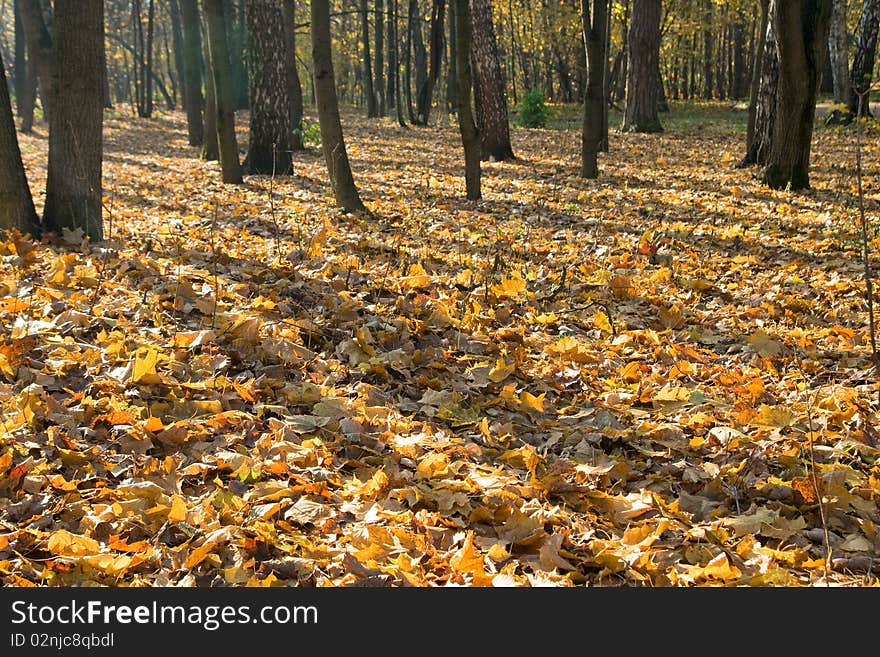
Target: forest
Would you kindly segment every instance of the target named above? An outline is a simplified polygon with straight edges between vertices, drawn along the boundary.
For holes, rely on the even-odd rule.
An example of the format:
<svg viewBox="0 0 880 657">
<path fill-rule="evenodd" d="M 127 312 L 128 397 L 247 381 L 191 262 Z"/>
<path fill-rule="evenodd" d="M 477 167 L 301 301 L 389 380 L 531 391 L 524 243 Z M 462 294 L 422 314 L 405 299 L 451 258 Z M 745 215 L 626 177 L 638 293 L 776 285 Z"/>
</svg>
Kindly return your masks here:
<svg viewBox="0 0 880 657">
<path fill-rule="evenodd" d="M 880 399 L 875 286 L 880 224 L 876 65 L 880 0 L 0 0 L 0 585 L 11 587 L 868 587 L 880 585 Z"/>
</svg>

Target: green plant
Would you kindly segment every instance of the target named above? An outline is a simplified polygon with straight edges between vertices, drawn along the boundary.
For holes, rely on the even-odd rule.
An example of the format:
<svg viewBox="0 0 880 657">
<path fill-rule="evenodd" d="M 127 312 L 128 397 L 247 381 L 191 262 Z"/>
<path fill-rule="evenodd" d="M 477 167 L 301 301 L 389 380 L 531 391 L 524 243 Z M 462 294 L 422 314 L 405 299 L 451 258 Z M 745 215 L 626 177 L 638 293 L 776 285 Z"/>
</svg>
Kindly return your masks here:
<svg viewBox="0 0 880 657">
<path fill-rule="evenodd" d="M 545 99 L 543 91 L 539 89 L 530 89 L 523 96 L 518 109 L 517 124 L 523 127 L 530 128 L 541 128 L 545 127 L 550 117 L 551 111 L 549 107 L 545 104 Z"/>
<path fill-rule="evenodd" d="M 300 132 L 302 137 L 302 144 L 307 145 L 312 144 L 316 145 L 321 142 L 320 127 L 317 122 L 313 122 L 303 119 L 300 130 L 295 130 L 295 132 Z"/>
</svg>

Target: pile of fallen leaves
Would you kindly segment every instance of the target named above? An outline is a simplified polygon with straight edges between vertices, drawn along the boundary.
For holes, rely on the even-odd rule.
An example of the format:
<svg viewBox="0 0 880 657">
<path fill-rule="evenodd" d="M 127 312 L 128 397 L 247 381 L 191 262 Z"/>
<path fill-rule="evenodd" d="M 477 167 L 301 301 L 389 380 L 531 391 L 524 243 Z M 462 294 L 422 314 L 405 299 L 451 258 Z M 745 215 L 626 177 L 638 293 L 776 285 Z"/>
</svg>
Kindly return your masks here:
<svg viewBox="0 0 880 657">
<path fill-rule="evenodd" d="M 0 579 L 5 585 L 218 586 L 607 586 L 875 585 L 880 545 L 877 385 L 872 363 L 860 250 L 852 128 L 817 128 L 812 192 L 771 192 L 760 185 L 755 170 L 735 168 L 742 149 L 741 115 L 703 131 L 669 129 L 661 135 L 613 135 L 599 182 L 579 179 L 577 130 L 514 130 L 515 162 L 484 164 L 484 202 L 464 202 L 460 145 L 453 126 L 410 129 L 348 115 L 345 122 L 354 172 L 373 217 L 342 216 L 333 208 L 319 151 L 297 152 L 295 176 L 247 178 L 243 186 L 221 186 L 216 163 L 202 162 L 186 143 L 182 114 L 170 113 L 148 121 L 108 115 L 105 156 L 105 243 L 90 244 L 74 233 L 36 243 L 16 236 L 0 245 Z M 45 176 L 45 131 L 20 138 L 38 208 Z M 867 214 L 877 220 L 876 146 L 864 153 Z"/>
</svg>

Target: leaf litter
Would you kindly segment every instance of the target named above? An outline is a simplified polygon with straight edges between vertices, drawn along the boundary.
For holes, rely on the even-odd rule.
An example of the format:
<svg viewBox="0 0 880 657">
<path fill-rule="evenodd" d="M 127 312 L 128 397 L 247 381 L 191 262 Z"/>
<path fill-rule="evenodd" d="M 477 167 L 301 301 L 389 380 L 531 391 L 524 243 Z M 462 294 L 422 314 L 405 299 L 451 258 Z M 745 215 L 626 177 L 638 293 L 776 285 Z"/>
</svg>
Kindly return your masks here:
<svg viewBox="0 0 880 657">
<path fill-rule="evenodd" d="M 372 217 L 341 216 L 332 206 L 317 152 L 298 153 L 292 177 L 250 176 L 242 186 L 222 186 L 215 168 L 186 145 L 182 115 L 169 112 L 150 122 L 109 115 L 106 124 L 105 242 L 94 246 L 75 233 L 38 244 L 13 235 L 0 248 L 4 264 L 0 281 L 0 579 L 5 585 L 210 586 L 855 586 L 875 584 L 880 533 L 877 408 L 854 207 L 847 132 L 818 129 L 813 191 L 796 195 L 762 188 L 753 173 L 733 167 L 741 142 L 735 130 L 646 136 L 615 134 L 599 182 L 579 179 L 576 131 L 514 129 L 515 163 L 484 163 L 484 202 L 463 202 L 457 134 L 447 125 L 407 130 L 346 115 L 351 161 Z M 45 134 L 20 137 L 38 208 L 45 176 Z M 868 211 L 876 217 L 876 189 L 868 185 Z"/>
</svg>

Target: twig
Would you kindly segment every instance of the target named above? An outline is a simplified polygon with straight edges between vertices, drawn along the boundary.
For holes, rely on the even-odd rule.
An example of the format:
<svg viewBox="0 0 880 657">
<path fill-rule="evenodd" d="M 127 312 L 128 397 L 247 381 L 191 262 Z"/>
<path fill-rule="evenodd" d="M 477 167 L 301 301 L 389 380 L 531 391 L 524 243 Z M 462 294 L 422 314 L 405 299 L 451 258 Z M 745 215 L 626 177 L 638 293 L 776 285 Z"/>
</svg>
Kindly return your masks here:
<svg viewBox="0 0 880 657">
<path fill-rule="evenodd" d="M 809 436 L 808 443 L 810 462 L 811 479 L 818 505 L 823 530 L 823 534 L 825 546 L 824 577 L 827 586 L 828 584 L 828 572 L 831 562 L 831 551 L 830 538 L 823 501 L 816 473 L 816 466 L 814 452 L 814 433 L 812 415 L 812 400 L 809 394 L 807 396 L 807 413 Z"/>
</svg>

